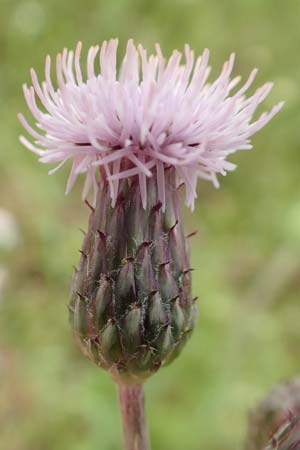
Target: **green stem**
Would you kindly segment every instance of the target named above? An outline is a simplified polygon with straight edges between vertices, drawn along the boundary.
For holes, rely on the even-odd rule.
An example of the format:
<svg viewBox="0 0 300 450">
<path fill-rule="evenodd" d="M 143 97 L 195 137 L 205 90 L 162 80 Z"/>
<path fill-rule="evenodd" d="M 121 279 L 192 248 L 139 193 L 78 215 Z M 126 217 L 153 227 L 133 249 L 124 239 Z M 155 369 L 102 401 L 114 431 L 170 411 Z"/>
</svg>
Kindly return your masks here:
<svg viewBox="0 0 300 450">
<path fill-rule="evenodd" d="M 144 400 L 143 385 L 138 384 L 134 385 L 119 384 L 119 400 L 123 426 L 125 450 L 150 450 L 149 440 L 146 422 L 144 404 Z"/>
</svg>

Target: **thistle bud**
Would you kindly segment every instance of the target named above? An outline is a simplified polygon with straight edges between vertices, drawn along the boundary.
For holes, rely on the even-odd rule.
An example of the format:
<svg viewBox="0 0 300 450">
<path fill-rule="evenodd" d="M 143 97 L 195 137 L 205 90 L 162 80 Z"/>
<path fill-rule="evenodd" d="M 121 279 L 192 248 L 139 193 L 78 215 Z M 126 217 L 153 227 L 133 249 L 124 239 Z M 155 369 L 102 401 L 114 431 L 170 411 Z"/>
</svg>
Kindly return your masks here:
<svg viewBox="0 0 300 450">
<path fill-rule="evenodd" d="M 286 420 L 272 437 L 270 442 L 268 446 L 263 450 L 300 450 L 300 418 L 296 416 L 293 416 L 293 414 L 289 414 L 289 416 Z"/>
<path fill-rule="evenodd" d="M 295 450 L 300 448 L 300 444 L 298 443 L 299 447 L 292 447 L 286 446 L 286 442 L 294 442 L 300 439 L 300 432 L 299 419 L 295 419 L 300 415 L 300 382 L 297 378 L 275 386 L 267 396 L 258 405 L 251 413 L 249 417 L 249 422 L 245 450 L 261 450 L 266 444 L 271 436 L 271 441 L 267 450 L 275 449 L 286 450 L 291 449 Z"/>
<path fill-rule="evenodd" d="M 125 181 L 121 184 L 115 207 L 111 207 L 108 183 L 104 182 L 100 185 L 96 206 L 91 213 L 88 230 L 83 242 L 79 267 L 75 272 L 70 305 L 70 318 L 73 329 L 84 353 L 99 366 L 109 371 L 114 378 L 123 382 L 141 382 L 177 356 L 193 330 L 197 309 L 191 294 L 191 277 L 187 251 L 188 245 L 183 230 L 180 201 L 180 194 L 176 186 L 176 177 L 173 170 L 169 168 L 165 175 L 166 190 L 168 191 L 168 206 L 164 210 L 158 198 L 157 185 L 149 180 L 147 207 L 143 208 L 137 180 L 133 179 Z"/>
</svg>

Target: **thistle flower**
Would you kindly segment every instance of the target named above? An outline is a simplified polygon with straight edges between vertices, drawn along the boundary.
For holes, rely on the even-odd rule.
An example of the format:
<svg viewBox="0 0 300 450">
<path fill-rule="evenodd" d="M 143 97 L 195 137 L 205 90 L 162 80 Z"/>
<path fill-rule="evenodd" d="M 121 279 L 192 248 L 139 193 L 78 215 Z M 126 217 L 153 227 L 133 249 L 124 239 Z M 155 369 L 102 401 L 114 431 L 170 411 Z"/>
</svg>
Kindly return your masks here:
<svg viewBox="0 0 300 450">
<path fill-rule="evenodd" d="M 161 367 L 169 363 L 178 355 L 194 328 L 197 308 L 191 293 L 191 272 L 187 239 L 184 230 L 181 211 L 180 188 L 185 185 L 187 206 L 194 208 L 198 178 L 208 179 L 218 188 L 217 174 L 225 175 L 236 166 L 226 158 L 236 151 L 252 149 L 250 137 L 265 126 L 282 107 L 282 102 L 252 122 L 252 116 L 271 90 L 273 83 L 266 83 L 250 97 L 244 97 L 256 75 L 256 70 L 252 71 L 246 83 L 237 89 L 241 77 L 231 78 L 234 62 L 234 55 L 225 63 L 218 78 L 209 84 L 208 49 L 197 60 L 189 46 L 185 46 L 185 63 L 181 63 L 182 54 L 176 50 L 167 61 L 157 44 L 155 55 L 148 56 L 141 44 L 136 48 L 132 40 L 128 42 L 124 59 L 117 71 L 117 40 L 112 40 L 89 49 L 86 68 L 87 78 L 83 76 L 80 63 L 81 43 L 77 45 L 75 52 L 65 49 L 56 58 L 56 87 L 51 82 L 51 60 L 47 55 L 44 81 L 40 83 L 35 71 L 31 70 L 32 87 L 24 86 L 25 99 L 36 122 L 34 129 L 20 113 L 19 118 L 25 129 L 33 139 L 33 143 L 23 136 L 19 139 L 30 150 L 38 155 L 41 162 L 59 164 L 49 172 L 53 173 L 69 160 L 73 163 L 65 192 L 71 190 L 79 174 L 86 173 L 83 200 L 93 188 L 93 200 L 89 225 L 82 247 L 80 264 L 74 275 L 70 305 L 70 320 L 76 336 L 84 353 L 99 366 L 107 370 L 119 385 L 126 449 L 148 450 L 148 442 L 143 411 L 142 382 Z"/>
<path fill-rule="evenodd" d="M 138 177 L 140 194 L 144 209 L 147 203 L 147 179 L 155 174 L 158 190 L 158 198 L 164 210 L 166 205 L 165 168 L 170 166 L 174 168 L 179 183 L 184 182 L 186 189 L 186 204 L 193 209 L 196 196 L 196 184 L 199 177 L 208 179 L 218 186 L 217 174 L 225 175 L 236 167 L 227 157 L 236 151 L 252 149 L 250 137 L 264 127 L 282 107 L 281 102 L 268 113 L 264 113 L 255 121 L 251 122 L 253 114 L 272 89 L 272 83 L 266 83 L 247 99 L 245 94 L 255 79 L 257 69 L 253 70 L 245 84 L 233 93 L 234 88 L 240 83 L 241 77 L 230 78 L 234 63 L 234 55 L 225 63 L 218 78 L 208 85 L 207 80 L 210 72 L 208 50 L 195 60 L 194 53 L 189 46 L 185 45 L 185 63 L 181 64 L 182 54 L 176 50 L 167 62 L 158 44 L 155 55 L 148 56 L 145 49 L 140 45 L 136 48 L 132 40 L 128 42 L 126 52 L 119 71 L 117 71 L 117 56 L 118 40 L 103 42 L 100 51 L 98 45 L 89 49 L 87 60 L 87 81 L 83 76 L 80 65 L 81 43 L 77 45 L 75 52 L 64 49 L 62 53 L 57 55 L 56 64 L 57 89 L 53 85 L 51 79 L 51 58 L 47 55 L 45 69 L 45 81 L 39 83 L 35 70 L 31 69 L 32 87 L 24 86 L 24 93 L 27 104 L 37 123 L 37 129 L 33 129 L 21 113 L 18 117 L 26 130 L 34 139 L 34 145 L 22 136 L 21 141 L 27 148 L 37 154 L 42 163 L 60 163 L 49 173 L 53 173 L 69 160 L 73 161 L 66 192 L 70 191 L 79 173 L 86 173 L 83 199 L 93 186 L 95 205 L 98 188 L 97 173 L 108 181 L 113 208 L 118 198 L 120 180 Z M 100 69 L 95 69 L 95 63 L 99 52 Z"/>
</svg>

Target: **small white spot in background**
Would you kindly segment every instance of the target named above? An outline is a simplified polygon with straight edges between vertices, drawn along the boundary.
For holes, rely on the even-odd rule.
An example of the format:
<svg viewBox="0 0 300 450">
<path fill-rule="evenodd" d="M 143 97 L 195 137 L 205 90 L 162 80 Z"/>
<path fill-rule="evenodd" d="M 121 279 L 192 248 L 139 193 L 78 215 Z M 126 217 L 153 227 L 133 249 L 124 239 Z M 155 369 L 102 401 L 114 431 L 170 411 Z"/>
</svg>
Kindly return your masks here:
<svg viewBox="0 0 300 450">
<path fill-rule="evenodd" d="M 42 6 L 41 2 L 33 1 L 24 1 L 18 4 L 13 15 L 12 22 L 12 26 L 20 33 L 29 36 L 35 36 L 39 34 L 44 25 L 45 21 L 45 12 Z"/>
<path fill-rule="evenodd" d="M 19 244 L 20 240 L 20 235 L 18 227 L 15 219 L 13 215 L 8 211 L 0 208 L 0 250 L 8 250 L 8 251 L 12 250 Z"/>
</svg>

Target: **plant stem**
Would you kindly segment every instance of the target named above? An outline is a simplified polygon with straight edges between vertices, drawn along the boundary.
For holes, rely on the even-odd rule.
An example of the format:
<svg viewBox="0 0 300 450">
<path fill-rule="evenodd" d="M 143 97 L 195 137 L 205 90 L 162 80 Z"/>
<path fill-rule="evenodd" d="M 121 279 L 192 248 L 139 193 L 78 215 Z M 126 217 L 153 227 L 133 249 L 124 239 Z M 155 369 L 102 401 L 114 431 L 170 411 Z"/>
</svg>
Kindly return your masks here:
<svg viewBox="0 0 300 450">
<path fill-rule="evenodd" d="M 119 384 L 119 400 L 123 426 L 125 450 L 150 450 L 149 440 L 146 422 L 144 404 L 144 398 L 143 385 L 139 384 L 133 385 Z"/>
</svg>

